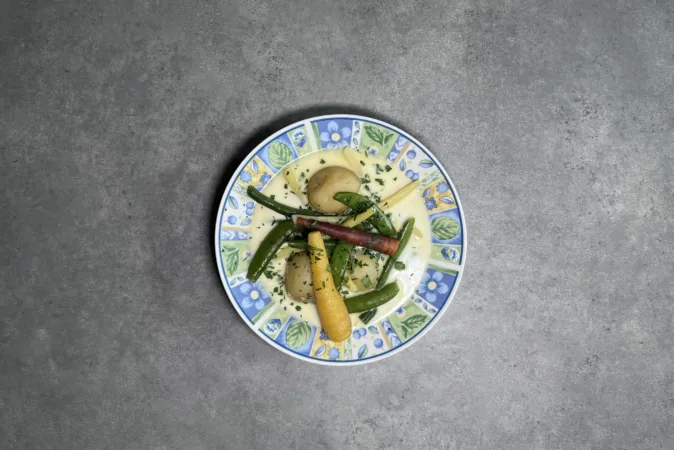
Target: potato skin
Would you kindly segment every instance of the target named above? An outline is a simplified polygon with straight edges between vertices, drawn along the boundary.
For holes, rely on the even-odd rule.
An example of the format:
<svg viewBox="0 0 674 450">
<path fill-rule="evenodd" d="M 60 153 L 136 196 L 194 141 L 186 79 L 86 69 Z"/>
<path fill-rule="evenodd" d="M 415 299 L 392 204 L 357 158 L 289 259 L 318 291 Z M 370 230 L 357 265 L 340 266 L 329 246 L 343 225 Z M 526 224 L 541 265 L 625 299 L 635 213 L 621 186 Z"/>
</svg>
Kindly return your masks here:
<svg viewBox="0 0 674 450">
<path fill-rule="evenodd" d="M 289 257 L 287 264 L 285 278 L 286 289 L 289 295 L 296 300 L 312 303 L 316 302 L 313 295 L 313 286 L 311 272 L 310 259 L 307 251 L 296 252 Z"/>
<path fill-rule="evenodd" d="M 361 186 L 360 177 L 350 170 L 342 167 L 326 167 L 315 173 L 309 180 L 307 192 L 309 203 L 317 210 L 328 213 L 340 213 L 348 209 L 345 205 L 332 198 L 338 192 L 358 192 Z"/>
</svg>

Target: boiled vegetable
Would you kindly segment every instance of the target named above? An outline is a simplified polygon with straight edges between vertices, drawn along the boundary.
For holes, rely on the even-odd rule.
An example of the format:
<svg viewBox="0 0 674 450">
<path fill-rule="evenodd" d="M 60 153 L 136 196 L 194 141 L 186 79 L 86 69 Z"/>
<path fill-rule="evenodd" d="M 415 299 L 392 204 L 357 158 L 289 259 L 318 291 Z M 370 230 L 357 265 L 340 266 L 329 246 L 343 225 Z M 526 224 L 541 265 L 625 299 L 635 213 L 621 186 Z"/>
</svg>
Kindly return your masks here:
<svg viewBox="0 0 674 450">
<path fill-rule="evenodd" d="M 373 308 L 373 309 L 368 310 L 360 314 L 359 317 L 364 324 L 367 325 L 377 313 L 377 308 Z"/>
<path fill-rule="evenodd" d="M 281 246 L 299 231 L 297 227 L 291 220 L 287 220 L 278 223 L 265 237 L 250 262 L 247 273 L 247 278 L 253 282 L 257 281 L 262 274 Z"/>
<path fill-rule="evenodd" d="M 308 234 L 309 251 L 313 284 L 313 290 L 320 321 L 323 328 L 329 339 L 335 342 L 342 342 L 349 338 L 351 331 L 351 320 L 344 302 L 335 285 L 328 267 L 328 260 L 322 235 L 318 230 Z"/>
<path fill-rule="evenodd" d="M 302 217 L 297 217 L 296 222 L 298 226 L 319 231 L 335 239 L 339 239 L 389 255 L 393 255 L 396 251 L 398 247 L 399 241 L 394 238 L 378 234 L 370 233 L 364 231 L 343 226 L 319 221 Z"/>
<path fill-rule="evenodd" d="M 354 247 L 354 244 L 341 240 L 340 240 L 333 251 L 332 255 L 330 258 L 330 268 L 335 285 L 338 289 L 342 284 L 348 263 L 350 255 Z"/>
<path fill-rule="evenodd" d="M 409 218 L 405 224 L 399 234 L 400 243 L 395 253 L 389 257 L 379 278 L 377 285 L 379 289 L 385 284 L 390 273 L 405 247 L 409 241 L 414 229 L 415 218 Z"/>
<path fill-rule="evenodd" d="M 310 260 L 308 252 L 304 251 L 300 251 L 291 255 L 287 262 L 285 278 L 285 283 L 288 294 L 295 299 L 305 301 L 312 303 L 314 302 Z"/>
<path fill-rule="evenodd" d="M 393 282 L 380 289 L 356 296 L 345 299 L 344 302 L 349 313 L 354 313 L 366 311 L 377 307 L 387 302 L 395 297 L 399 291 L 399 287 L 397 282 Z"/>
<path fill-rule="evenodd" d="M 417 180 L 407 185 L 398 191 L 377 204 L 380 209 L 385 212 L 389 210 L 418 188 L 421 183 Z M 363 222 L 373 216 L 374 212 L 373 208 L 370 208 L 365 211 L 352 218 L 347 219 L 346 221 L 342 223 L 344 226 L 353 227 Z"/>
<path fill-rule="evenodd" d="M 307 192 L 309 203 L 317 210 L 327 213 L 340 213 L 346 210 L 346 206 L 332 197 L 338 192 L 358 192 L 361 184 L 360 177 L 350 170 L 343 167 L 327 167 L 320 170 L 311 177 L 307 188 Z"/>
<path fill-rule="evenodd" d="M 280 214 L 287 216 L 302 214 L 308 216 L 329 216 L 332 214 L 327 214 L 323 212 L 314 210 L 291 207 L 278 202 L 267 196 L 252 186 L 248 186 L 247 191 L 248 196 L 263 206 L 268 208 Z"/>
<path fill-rule="evenodd" d="M 303 195 L 301 176 L 302 170 L 300 164 L 293 164 L 295 165 L 287 166 L 283 171 L 283 175 L 289 186 L 292 191 L 301 199 L 305 202 L 304 193 Z"/>
<path fill-rule="evenodd" d="M 371 200 L 364 196 L 357 193 L 345 192 L 339 192 L 334 195 L 334 199 L 346 205 L 357 214 L 371 208 L 373 212 L 373 216 L 367 220 L 381 233 L 387 236 L 395 236 L 396 232 L 390 218 Z"/>
</svg>

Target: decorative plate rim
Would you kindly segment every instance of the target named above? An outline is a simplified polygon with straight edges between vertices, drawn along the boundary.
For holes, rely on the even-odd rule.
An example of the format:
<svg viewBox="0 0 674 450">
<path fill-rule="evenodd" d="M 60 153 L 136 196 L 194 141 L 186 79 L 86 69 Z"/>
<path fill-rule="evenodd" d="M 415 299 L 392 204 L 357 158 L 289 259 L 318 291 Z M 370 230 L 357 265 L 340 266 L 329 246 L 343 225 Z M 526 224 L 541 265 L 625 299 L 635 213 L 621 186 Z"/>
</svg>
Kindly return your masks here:
<svg viewBox="0 0 674 450">
<path fill-rule="evenodd" d="M 451 178 L 444 167 L 432 152 L 415 138 L 403 130 L 387 122 L 369 117 L 352 114 L 330 114 L 310 117 L 293 123 L 271 134 L 247 154 L 233 173 L 223 193 L 216 218 L 215 237 L 215 248 L 216 260 L 221 281 L 230 302 L 246 325 L 267 343 L 276 349 L 288 355 L 306 362 L 328 366 L 352 366 L 366 364 L 382 360 L 400 352 L 410 347 L 424 336 L 439 320 L 449 307 L 459 287 L 466 266 L 468 236 L 466 223 L 460 198 Z M 253 157 L 267 144 L 287 132 L 300 126 L 327 119 L 347 119 L 362 120 L 384 126 L 407 138 L 426 153 L 446 179 L 450 186 L 454 197 L 462 227 L 462 239 L 461 260 L 454 285 L 447 300 L 427 324 L 408 340 L 384 353 L 361 360 L 349 360 L 345 361 L 319 359 L 293 352 L 284 347 L 262 332 L 252 321 L 248 319 L 235 300 L 223 269 L 220 247 L 220 231 L 224 207 L 231 191 L 239 175 Z M 323 151 L 326 149 L 318 149 L 315 151 Z"/>
</svg>

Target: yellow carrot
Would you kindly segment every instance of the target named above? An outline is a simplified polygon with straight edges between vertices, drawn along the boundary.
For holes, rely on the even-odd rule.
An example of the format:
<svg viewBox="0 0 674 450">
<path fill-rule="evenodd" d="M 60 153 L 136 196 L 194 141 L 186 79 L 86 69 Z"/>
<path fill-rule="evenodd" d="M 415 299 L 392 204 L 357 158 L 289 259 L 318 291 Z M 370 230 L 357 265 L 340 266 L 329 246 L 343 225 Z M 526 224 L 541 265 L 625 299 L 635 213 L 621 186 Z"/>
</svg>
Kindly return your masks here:
<svg viewBox="0 0 674 450">
<path fill-rule="evenodd" d="M 345 303 L 336 288 L 331 274 L 328 268 L 328 259 L 322 235 L 318 230 L 308 234 L 308 240 L 314 296 L 321 324 L 330 340 L 337 342 L 345 341 L 351 335 L 351 321 Z"/>
<path fill-rule="evenodd" d="M 376 205 L 383 211 L 386 212 L 401 201 L 407 196 L 416 190 L 420 184 L 418 180 L 410 183 L 393 194 L 380 202 Z M 374 209 L 370 208 L 352 218 L 347 219 L 342 225 L 348 227 L 354 227 L 371 217 L 374 213 Z"/>
</svg>

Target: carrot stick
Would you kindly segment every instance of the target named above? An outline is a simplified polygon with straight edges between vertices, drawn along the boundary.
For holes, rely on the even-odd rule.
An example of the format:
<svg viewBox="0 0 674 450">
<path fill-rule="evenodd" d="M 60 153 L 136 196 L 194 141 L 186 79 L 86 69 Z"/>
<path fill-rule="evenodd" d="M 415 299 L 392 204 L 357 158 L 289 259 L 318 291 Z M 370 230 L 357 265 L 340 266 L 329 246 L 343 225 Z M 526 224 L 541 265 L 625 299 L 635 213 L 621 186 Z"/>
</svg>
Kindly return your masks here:
<svg viewBox="0 0 674 450">
<path fill-rule="evenodd" d="M 399 240 L 386 236 L 346 227 L 340 225 L 328 223 L 302 217 L 296 217 L 296 225 L 306 228 L 319 231 L 328 236 L 338 239 L 385 254 L 392 255 L 396 252 L 399 244 Z"/>
</svg>

